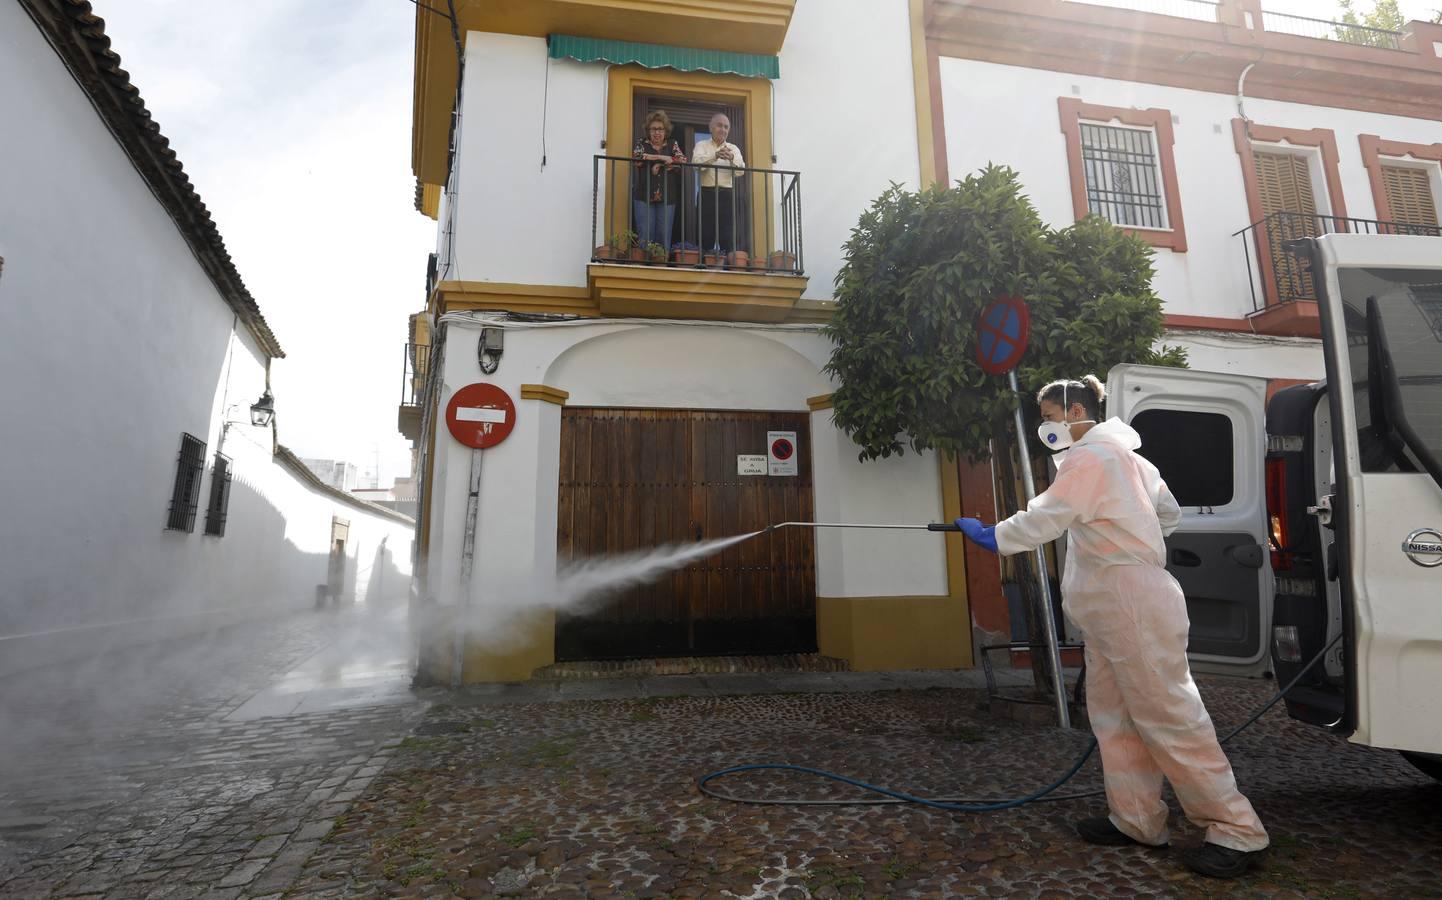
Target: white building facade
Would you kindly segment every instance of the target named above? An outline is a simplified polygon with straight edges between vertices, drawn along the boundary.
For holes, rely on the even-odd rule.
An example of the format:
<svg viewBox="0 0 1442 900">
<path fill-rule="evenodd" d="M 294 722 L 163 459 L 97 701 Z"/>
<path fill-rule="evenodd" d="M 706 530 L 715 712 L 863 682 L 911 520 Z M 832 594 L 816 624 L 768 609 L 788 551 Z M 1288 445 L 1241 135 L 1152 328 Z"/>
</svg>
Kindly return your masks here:
<svg viewBox="0 0 1442 900">
<path fill-rule="evenodd" d="M 6 426 L 0 465 L 0 670 L 94 654 L 105 647 L 201 630 L 241 618 L 309 608 L 320 584 L 335 594 L 376 603 L 402 601 L 409 588 L 412 523 L 405 517 L 352 499 L 322 483 L 275 439 L 275 420 L 252 424 L 270 402 L 268 371 L 282 350 L 230 262 L 214 225 L 116 62 L 87 8 L 47 0 L 27 0 L 0 8 L 0 112 L 9 124 L 0 134 L 0 258 L 0 374 L 9 387 L 0 406 Z"/>
<path fill-rule="evenodd" d="M 519 680 L 554 662 L 628 656 L 820 651 L 862 669 L 964 666 L 1011 628 L 994 559 L 950 535 L 849 531 L 765 535 L 600 605 L 502 616 L 498 585 L 585 559 L 728 536 L 791 520 L 921 524 L 995 512 L 991 471 L 925 455 L 860 464 L 854 444 L 830 422 L 827 322 L 842 245 L 861 213 L 892 182 L 913 188 L 962 177 L 992 161 L 1014 167 L 1044 220 L 1057 228 L 1096 212 L 1130 228 L 1156 247 L 1156 287 L 1165 302 L 1169 342 L 1187 347 L 1193 368 L 1266 377 L 1279 385 L 1323 375 L 1308 281 L 1279 251 L 1286 237 L 1428 221 L 1419 185 L 1435 185 L 1442 97 L 1436 33 L 1419 22 L 1390 49 L 1288 34 L 1252 1 L 1158 3 L 1192 18 L 1055 0 L 754 0 L 715 10 L 661 0 L 578 11 L 572 4 L 540 0 L 521 13 L 459 7 L 457 48 L 446 17 L 419 10 L 413 155 L 419 209 L 439 222 L 426 311 L 411 321 L 416 388 L 401 411 L 402 430 L 416 442 L 420 491 L 418 574 L 438 624 L 429 673 L 438 680 Z M 720 111 L 747 165 L 726 244 L 704 170 L 637 167 L 631 156 L 655 110 L 671 119 L 666 143 L 689 157 Z M 514 432 L 485 454 L 475 483 L 473 451 L 449 435 L 444 414 L 456 391 L 475 382 L 502 387 L 516 404 Z M 741 475 L 778 432 L 797 436 L 797 475 Z M 661 206 L 672 206 L 668 249 L 638 231 L 658 183 Z M 450 613 L 467 609 L 474 627 L 457 643 Z"/>
</svg>

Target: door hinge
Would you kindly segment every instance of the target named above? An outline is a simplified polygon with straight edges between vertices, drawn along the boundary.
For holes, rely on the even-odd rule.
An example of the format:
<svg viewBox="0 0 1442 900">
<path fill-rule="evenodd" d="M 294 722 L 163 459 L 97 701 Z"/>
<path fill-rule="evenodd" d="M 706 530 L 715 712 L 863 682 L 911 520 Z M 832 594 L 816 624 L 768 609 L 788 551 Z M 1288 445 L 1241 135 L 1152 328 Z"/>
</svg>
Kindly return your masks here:
<svg viewBox="0 0 1442 900">
<path fill-rule="evenodd" d="M 1332 527 L 1332 519 L 1333 513 L 1332 506 L 1332 502 L 1334 495 L 1329 494 L 1319 498 L 1316 505 L 1307 507 L 1307 513 L 1316 516 L 1322 525 L 1328 527 Z"/>
</svg>

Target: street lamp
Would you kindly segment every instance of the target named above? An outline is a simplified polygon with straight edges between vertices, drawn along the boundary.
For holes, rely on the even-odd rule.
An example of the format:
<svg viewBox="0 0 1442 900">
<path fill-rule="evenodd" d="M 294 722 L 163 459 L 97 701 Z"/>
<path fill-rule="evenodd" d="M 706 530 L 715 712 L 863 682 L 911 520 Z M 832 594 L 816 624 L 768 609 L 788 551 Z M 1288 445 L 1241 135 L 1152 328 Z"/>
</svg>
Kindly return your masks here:
<svg viewBox="0 0 1442 900">
<path fill-rule="evenodd" d="M 270 390 L 268 387 L 254 405 L 250 406 L 250 416 L 252 424 L 259 427 L 263 427 L 269 425 L 275 413 L 274 400 Z"/>
</svg>

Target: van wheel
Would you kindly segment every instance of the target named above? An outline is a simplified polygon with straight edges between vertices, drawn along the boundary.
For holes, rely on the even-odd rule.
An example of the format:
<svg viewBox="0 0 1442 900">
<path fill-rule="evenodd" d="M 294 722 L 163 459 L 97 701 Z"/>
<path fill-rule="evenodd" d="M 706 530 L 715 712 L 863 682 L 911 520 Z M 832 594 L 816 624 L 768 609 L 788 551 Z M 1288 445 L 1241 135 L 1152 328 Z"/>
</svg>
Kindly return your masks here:
<svg viewBox="0 0 1442 900">
<path fill-rule="evenodd" d="M 1402 756 L 1418 770 L 1436 780 L 1442 783 L 1442 756 L 1401 751 Z"/>
</svg>

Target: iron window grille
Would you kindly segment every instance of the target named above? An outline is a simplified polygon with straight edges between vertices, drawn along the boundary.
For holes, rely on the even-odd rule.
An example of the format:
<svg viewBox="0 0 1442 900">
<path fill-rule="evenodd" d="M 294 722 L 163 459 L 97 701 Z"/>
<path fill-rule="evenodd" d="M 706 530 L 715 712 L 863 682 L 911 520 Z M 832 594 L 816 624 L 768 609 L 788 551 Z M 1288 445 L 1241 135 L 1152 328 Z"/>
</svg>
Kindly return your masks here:
<svg viewBox="0 0 1442 900">
<path fill-rule="evenodd" d="M 183 432 L 166 529 L 189 533 L 193 531 L 200 495 L 200 487 L 204 466 L 205 442 L 187 433 Z"/>
<path fill-rule="evenodd" d="M 1150 130 L 1112 126 L 1081 122 L 1080 129 L 1083 167 L 1089 211 L 1121 226 L 1167 229 L 1165 189 L 1162 183 L 1154 135 Z"/>
<path fill-rule="evenodd" d="M 224 536 L 232 478 L 231 460 L 217 451 L 215 458 L 204 530 L 204 534 L 219 537 Z"/>
</svg>

